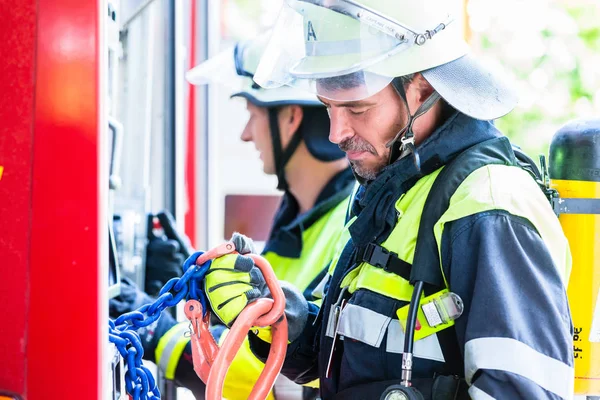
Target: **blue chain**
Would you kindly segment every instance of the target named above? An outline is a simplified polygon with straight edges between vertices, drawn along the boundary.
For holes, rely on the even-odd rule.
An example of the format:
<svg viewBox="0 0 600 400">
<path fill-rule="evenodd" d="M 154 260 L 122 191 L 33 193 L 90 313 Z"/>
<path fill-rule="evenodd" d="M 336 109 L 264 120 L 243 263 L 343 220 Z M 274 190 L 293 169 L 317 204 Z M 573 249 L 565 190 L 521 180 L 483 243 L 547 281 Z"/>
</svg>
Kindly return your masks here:
<svg viewBox="0 0 600 400">
<path fill-rule="evenodd" d="M 125 378 L 127 393 L 132 396 L 134 400 L 160 400 L 160 392 L 156 385 L 156 381 L 149 370 L 142 365 L 143 347 L 137 329 L 148 326 L 157 321 L 166 308 L 176 306 L 180 301 L 192 299 L 199 300 L 205 313 L 207 312 L 207 300 L 202 288 L 203 279 L 212 261 L 208 261 L 201 266 L 194 265 L 196 260 L 203 252 L 196 252 L 186 260 L 183 266 L 184 273 L 182 277 L 169 280 L 160 291 L 158 297 L 153 303 L 144 305 L 137 310 L 123 314 L 114 321 L 109 320 L 109 341 L 115 344 L 127 367 Z"/>
</svg>

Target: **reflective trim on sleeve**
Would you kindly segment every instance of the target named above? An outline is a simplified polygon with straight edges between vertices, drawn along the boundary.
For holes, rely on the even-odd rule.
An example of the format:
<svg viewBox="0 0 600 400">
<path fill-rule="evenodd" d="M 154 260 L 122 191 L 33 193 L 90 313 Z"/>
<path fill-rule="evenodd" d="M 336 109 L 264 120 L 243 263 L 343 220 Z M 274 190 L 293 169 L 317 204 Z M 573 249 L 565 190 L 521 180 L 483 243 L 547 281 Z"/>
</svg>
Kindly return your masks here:
<svg viewBox="0 0 600 400">
<path fill-rule="evenodd" d="M 496 400 L 496 399 L 480 389 L 475 386 L 471 386 L 468 391 L 469 395 L 470 396 L 472 400 Z"/>
<path fill-rule="evenodd" d="M 574 372 L 573 368 L 562 362 L 541 353 L 523 343 L 511 338 L 489 337 L 470 340 L 465 345 L 465 375 L 466 381 L 470 385 L 473 377 L 477 371 L 483 369 L 504 371 L 520 375 L 530 380 L 545 389 L 565 399 L 571 398 L 574 391 Z"/>
<path fill-rule="evenodd" d="M 190 338 L 184 336 L 184 333 L 189 330 L 189 322 L 182 322 L 172 327 L 159 341 L 156 350 L 156 358 L 158 367 L 165 373 L 165 377 L 170 380 L 173 380 L 175 376 L 175 371 L 185 347 L 190 340 Z"/>
<path fill-rule="evenodd" d="M 274 384 L 273 390 L 274 396 L 276 400 L 303 400 L 303 386 L 297 384 L 292 381 L 283 375 L 279 374 Z"/>
</svg>

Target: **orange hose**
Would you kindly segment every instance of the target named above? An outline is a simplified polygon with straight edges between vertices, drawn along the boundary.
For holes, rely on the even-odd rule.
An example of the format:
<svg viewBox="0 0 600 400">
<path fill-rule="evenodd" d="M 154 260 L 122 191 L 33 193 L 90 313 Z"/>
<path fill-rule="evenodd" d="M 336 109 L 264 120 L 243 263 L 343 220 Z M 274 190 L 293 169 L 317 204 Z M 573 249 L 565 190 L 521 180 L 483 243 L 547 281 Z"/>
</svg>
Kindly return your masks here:
<svg viewBox="0 0 600 400">
<path fill-rule="evenodd" d="M 264 400 L 269 394 L 282 367 L 287 348 L 288 332 L 287 320 L 284 313 L 285 305 L 285 298 L 283 292 L 271 267 L 267 260 L 257 255 L 250 255 L 264 277 L 273 299 L 259 299 L 252 303 L 248 304 L 236 319 L 222 345 L 219 349 L 209 330 L 209 313 L 203 316 L 203 310 L 201 304 L 195 300 L 189 300 L 186 304 L 184 310 L 187 317 L 192 324 L 192 352 L 195 372 L 207 384 L 206 393 L 207 400 L 222 400 L 223 386 L 227 372 L 236 355 L 247 336 L 250 329 L 256 326 L 263 327 L 272 326 L 272 341 L 270 351 L 263 370 L 249 396 L 249 400 Z M 236 252 L 230 241 L 204 254 L 195 263 L 201 264 L 209 260 L 226 254 Z"/>
</svg>

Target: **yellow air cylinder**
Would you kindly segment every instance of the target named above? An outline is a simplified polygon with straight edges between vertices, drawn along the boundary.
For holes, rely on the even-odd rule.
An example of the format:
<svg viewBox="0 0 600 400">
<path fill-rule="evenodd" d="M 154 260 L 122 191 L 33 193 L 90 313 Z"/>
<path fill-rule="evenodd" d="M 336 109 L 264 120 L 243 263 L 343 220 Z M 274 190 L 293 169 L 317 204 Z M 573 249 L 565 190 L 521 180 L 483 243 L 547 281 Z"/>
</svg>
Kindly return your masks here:
<svg viewBox="0 0 600 400">
<path fill-rule="evenodd" d="M 572 314 L 574 329 L 573 341 L 575 362 L 575 395 L 600 395 L 600 217 L 597 201 L 575 202 L 569 203 L 568 199 L 600 199 L 600 120 L 579 120 L 567 124 L 556 133 L 551 143 L 549 161 L 551 186 L 558 191 L 560 198 L 566 200 L 560 204 L 564 213 L 559 214 L 559 219 L 569 243 L 573 259 L 573 267 L 568 286 L 568 295 Z"/>
</svg>

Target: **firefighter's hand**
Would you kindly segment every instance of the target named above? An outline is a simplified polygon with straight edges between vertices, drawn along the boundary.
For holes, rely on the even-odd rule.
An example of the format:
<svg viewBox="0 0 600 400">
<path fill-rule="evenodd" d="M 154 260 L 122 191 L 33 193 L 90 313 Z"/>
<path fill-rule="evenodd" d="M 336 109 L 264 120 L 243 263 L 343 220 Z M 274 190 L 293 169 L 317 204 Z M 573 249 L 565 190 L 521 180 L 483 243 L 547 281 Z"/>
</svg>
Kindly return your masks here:
<svg viewBox="0 0 600 400">
<path fill-rule="evenodd" d="M 262 274 L 250 257 L 245 255 L 253 250 L 252 242 L 248 238 L 235 233 L 232 239 L 238 252 L 243 254 L 228 254 L 213 260 L 205 277 L 205 291 L 211 305 L 212 311 L 223 323 L 229 327 L 245 307 L 249 303 L 263 296 L 266 287 L 266 283 Z"/>
<path fill-rule="evenodd" d="M 213 313 L 226 325 L 230 327 L 236 318 L 249 303 L 259 298 L 272 298 L 263 276 L 250 257 L 239 254 L 229 254 L 213 260 L 205 278 L 205 291 L 211 305 Z M 288 322 L 288 340 L 292 341 L 298 337 L 304 328 L 308 315 L 308 304 L 301 292 L 289 283 L 281 281 L 280 284 L 284 293 L 286 303 L 285 312 Z M 251 241 L 243 236 L 235 233 L 232 239 L 238 252 L 245 253 L 252 251 L 253 247 Z"/>
<path fill-rule="evenodd" d="M 112 319 L 115 319 L 121 315 L 138 309 L 142 306 L 153 302 L 153 299 L 147 294 L 139 289 L 133 281 L 125 277 L 121 279 L 120 291 L 120 295 L 114 298 L 109 301 L 109 314 Z"/>
<path fill-rule="evenodd" d="M 183 273 L 182 267 L 185 257 L 177 241 L 160 238 L 152 238 L 147 246 L 145 288 L 146 292 L 152 295 L 157 295 L 166 282 L 175 277 L 180 277 Z"/>
</svg>

